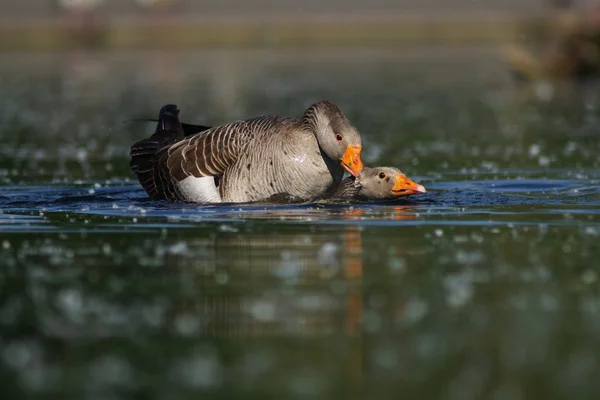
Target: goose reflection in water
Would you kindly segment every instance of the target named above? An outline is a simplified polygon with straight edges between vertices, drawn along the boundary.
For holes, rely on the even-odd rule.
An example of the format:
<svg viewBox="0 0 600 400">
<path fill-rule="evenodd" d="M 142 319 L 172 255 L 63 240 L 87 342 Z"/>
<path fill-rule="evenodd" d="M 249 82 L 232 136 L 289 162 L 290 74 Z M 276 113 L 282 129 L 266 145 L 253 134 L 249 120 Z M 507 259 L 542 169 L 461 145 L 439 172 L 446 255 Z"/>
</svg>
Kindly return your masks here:
<svg viewBox="0 0 600 400">
<path fill-rule="evenodd" d="M 183 220 L 190 220 L 217 219 L 222 217 L 224 221 L 229 220 L 248 220 L 255 221 L 276 220 L 281 221 L 344 225 L 350 225 L 360 221 L 370 222 L 401 221 L 409 221 L 416 220 L 418 216 L 417 209 L 421 203 L 414 203 L 402 200 L 402 204 L 396 204 L 392 202 L 382 203 L 357 203 L 353 204 L 345 203 L 316 203 L 296 205 L 262 205 L 238 207 L 234 206 L 219 207 L 206 213 L 184 216 Z"/>
<path fill-rule="evenodd" d="M 199 245 L 207 252 L 202 260 L 192 261 L 198 267 L 195 282 L 210 290 L 200 290 L 188 303 L 203 322 L 201 328 L 202 334 L 221 337 L 296 336 L 360 335 L 363 316 L 363 248 L 362 227 L 351 222 L 372 218 L 368 208 L 345 208 L 337 209 L 338 220 L 348 222 L 333 241 L 331 234 L 309 233 L 304 229 L 295 229 L 293 223 L 289 228 L 276 233 L 252 234 L 224 231 Z M 414 220 L 416 216 L 409 206 L 390 206 L 382 218 L 397 220 Z M 283 216 L 298 219 L 308 217 L 305 209 L 300 216 L 297 210 L 277 210 L 278 217 Z M 219 291 L 214 289 L 215 281 L 226 283 Z M 187 274 L 184 280 L 189 281 Z"/>
</svg>

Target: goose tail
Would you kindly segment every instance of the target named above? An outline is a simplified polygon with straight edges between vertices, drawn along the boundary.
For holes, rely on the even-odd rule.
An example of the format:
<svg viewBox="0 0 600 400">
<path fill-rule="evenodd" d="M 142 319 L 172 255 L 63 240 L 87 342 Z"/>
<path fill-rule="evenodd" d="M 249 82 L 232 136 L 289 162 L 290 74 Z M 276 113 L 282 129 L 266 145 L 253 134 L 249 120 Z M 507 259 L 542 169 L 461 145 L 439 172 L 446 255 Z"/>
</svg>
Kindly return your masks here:
<svg viewBox="0 0 600 400">
<path fill-rule="evenodd" d="M 131 158 L 130 165 L 131 169 L 137 176 L 139 181 L 151 198 L 160 198 L 158 184 L 155 178 L 157 174 L 157 161 L 159 150 L 167 146 L 182 140 L 185 136 L 183 129 L 179 120 L 179 110 L 176 105 L 169 104 L 162 107 L 160 111 L 155 131 L 149 138 L 143 139 L 135 143 L 131 146 L 130 153 Z"/>
</svg>

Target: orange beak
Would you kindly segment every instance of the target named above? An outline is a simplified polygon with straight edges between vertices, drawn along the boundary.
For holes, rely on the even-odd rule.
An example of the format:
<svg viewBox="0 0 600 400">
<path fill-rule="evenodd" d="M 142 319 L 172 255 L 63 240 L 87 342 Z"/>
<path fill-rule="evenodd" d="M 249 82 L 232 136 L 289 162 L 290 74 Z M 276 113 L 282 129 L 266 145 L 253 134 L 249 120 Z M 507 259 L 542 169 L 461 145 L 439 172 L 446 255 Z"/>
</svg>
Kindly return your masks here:
<svg viewBox="0 0 600 400">
<path fill-rule="evenodd" d="M 348 172 L 356 178 L 360 172 L 364 167 L 363 163 L 361 159 L 362 146 L 358 145 L 348 145 L 346 150 L 341 160 L 341 164 L 344 168 Z"/>
<path fill-rule="evenodd" d="M 403 196 L 412 195 L 420 193 L 425 193 L 426 191 L 425 187 L 415 182 L 410 179 L 405 175 L 401 174 L 395 174 L 395 184 L 391 191 L 398 196 Z"/>
</svg>

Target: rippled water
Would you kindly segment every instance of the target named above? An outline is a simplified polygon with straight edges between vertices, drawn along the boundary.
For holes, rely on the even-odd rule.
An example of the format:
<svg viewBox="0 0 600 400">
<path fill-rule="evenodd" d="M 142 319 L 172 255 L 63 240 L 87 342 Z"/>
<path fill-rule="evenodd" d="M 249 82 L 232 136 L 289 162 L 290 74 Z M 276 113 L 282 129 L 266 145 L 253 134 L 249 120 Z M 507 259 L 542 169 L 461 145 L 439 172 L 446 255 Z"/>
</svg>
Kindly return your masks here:
<svg viewBox="0 0 600 400">
<path fill-rule="evenodd" d="M 53 394 L 63 397 L 111 398 L 133 394 L 169 399 L 210 395 L 226 398 L 434 398 L 455 399 L 596 398 L 600 393 L 595 377 L 600 371 L 600 268 L 600 152 L 597 86 L 557 87 L 551 100 L 546 86 L 517 90 L 491 49 L 431 49 L 376 51 L 241 52 L 31 55 L 0 55 L 0 181 L 0 370 L 5 398 Z M 262 204 L 205 206 L 149 201 L 128 170 L 128 145 L 152 131 L 152 124 L 121 122 L 127 118 L 155 117 L 162 103 L 177 102 L 184 121 L 212 124 L 259 114 L 298 115 L 307 104 L 322 97 L 338 103 L 363 133 L 367 165 L 395 165 L 428 188 L 428 194 L 390 203 L 322 204 L 271 206 Z"/>
</svg>

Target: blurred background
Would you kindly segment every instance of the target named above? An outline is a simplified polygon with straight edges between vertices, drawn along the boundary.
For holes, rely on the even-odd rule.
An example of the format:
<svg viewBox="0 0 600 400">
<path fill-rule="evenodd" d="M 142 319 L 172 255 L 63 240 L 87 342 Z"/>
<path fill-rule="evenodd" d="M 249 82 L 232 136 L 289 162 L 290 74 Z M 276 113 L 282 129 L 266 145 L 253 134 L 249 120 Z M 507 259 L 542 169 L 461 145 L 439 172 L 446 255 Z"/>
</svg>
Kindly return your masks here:
<svg viewBox="0 0 600 400">
<path fill-rule="evenodd" d="M 597 0 L 399 0 L 299 1 L 283 0 L 68 0 L 24 0 L 19 2 L 2 0 L 2 14 L 0 18 L 1 48 L 22 50 L 34 48 L 50 50 L 86 46 L 121 48 L 173 46 L 259 46 L 322 45 L 333 44 L 394 45 L 408 43 L 437 43 L 506 42 L 516 39 L 524 23 L 555 23 L 557 11 L 579 13 L 583 23 L 597 23 Z"/>
<path fill-rule="evenodd" d="M 353 0 L 349 1 L 225 0 L 202 1 L 182 0 L 27 0 L 0 2 L 0 82 L 6 94 L 3 119 L 13 129 L 19 128 L 49 143 L 44 149 L 26 136 L 10 135 L 4 139 L 5 164 L 25 166 L 23 172 L 53 179 L 67 171 L 92 179 L 99 170 L 85 165 L 91 152 L 123 158 L 116 164 L 107 159 L 106 164 L 117 177 L 130 177 L 126 162 L 129 143 L 153 127 L 120 123 L 127 118 L 153 118 L 164 103 L 175 102 L 183 109 L 182 120 L 212 124 L 259 114 L 295 115 L 313 101 L 330 96 L 360 125 L 362 119 L 375 126 L 362 132 L 372 142 L 365 154 L 369 162 L 388 160 L 390 135 L 373 132 L 384 127 L 398 133 L 411 129 L 422 135 L 436 135 L 442 120 L 461 115 L 460 122 L 488 124 L 494 114 L 497 130 L 523 129 L 522 124 L 506 122 L 520 106 L 537 107 L 550 100 L 561 109 L 568 103 L 570 112 L 583 121 L 596 102 L 592 83 L 600 72 L 600 1 L 594 0 Z M 480 163 L 467 154 L 461 157 L 437 154 L 443 146 L 429 147 L 420 151 L 436 169 Z M 390 128 L 382 119 L 386 108 L 397 112 Z M 38 168 L 38 163 L 52 162 L 52 156 L 59 160 L 59 168 Z M 383 110 L 360 106 L 372 100 L 387 105 Z M 405 148 L 401 157 L 415 158 L 415 152 Z M 463 129 L 460 135 L 469 135 L 477 129 Z M 443 103 L 445 96 L 454 98 L 448 106 Z M 418 119 L 417 123 L 406 125 L 406 119 Z M 529 98 L 543 103 L 521 103 Z M 20 108 L 27 103 L 29 112 Z"/>
<path fill-rule="evenodd" d="M 540 76 L 563 77 L 596 74 L 599 67 L 600 7 L 598 0 L 423 0 L 379 0 L 325 1 L 251 0 L 245 1 L 139 0 L 25 0 L 19 2 L 3 1 L 0 19 L 0 51 L 50 51 L 80 49 L 129 49 L 256 48 L 279 48 L 327 46 L 365 46 L 374 47 L 408 45 L 503 45 L 500 55 L 519 79 L 532 79 Z"/>
<path fill-rule="evenodd" d="M 0 0 L 0 367 L 0 398 L 143 398 L 346 399 L 358 398 L 507 399 L 600 398 L 600 279 L 598 238 L 600 234 L 600 87 L 600 1 L 534 0 Z M 306 106 L 322 98 L 336 103 L 362 133 L 365 165 L 394 165 L 427 188 L 427 195 L 385 204 L 271 206 L 182 204 L 150 201 L 129 169 L 129 146 L 153 132 L 155 123 L 125 120 L 156 117 L 162 104 L 177 103 L 183 122 L 214 125 L 258 115 L 300 116 Z"/>
</svg>

